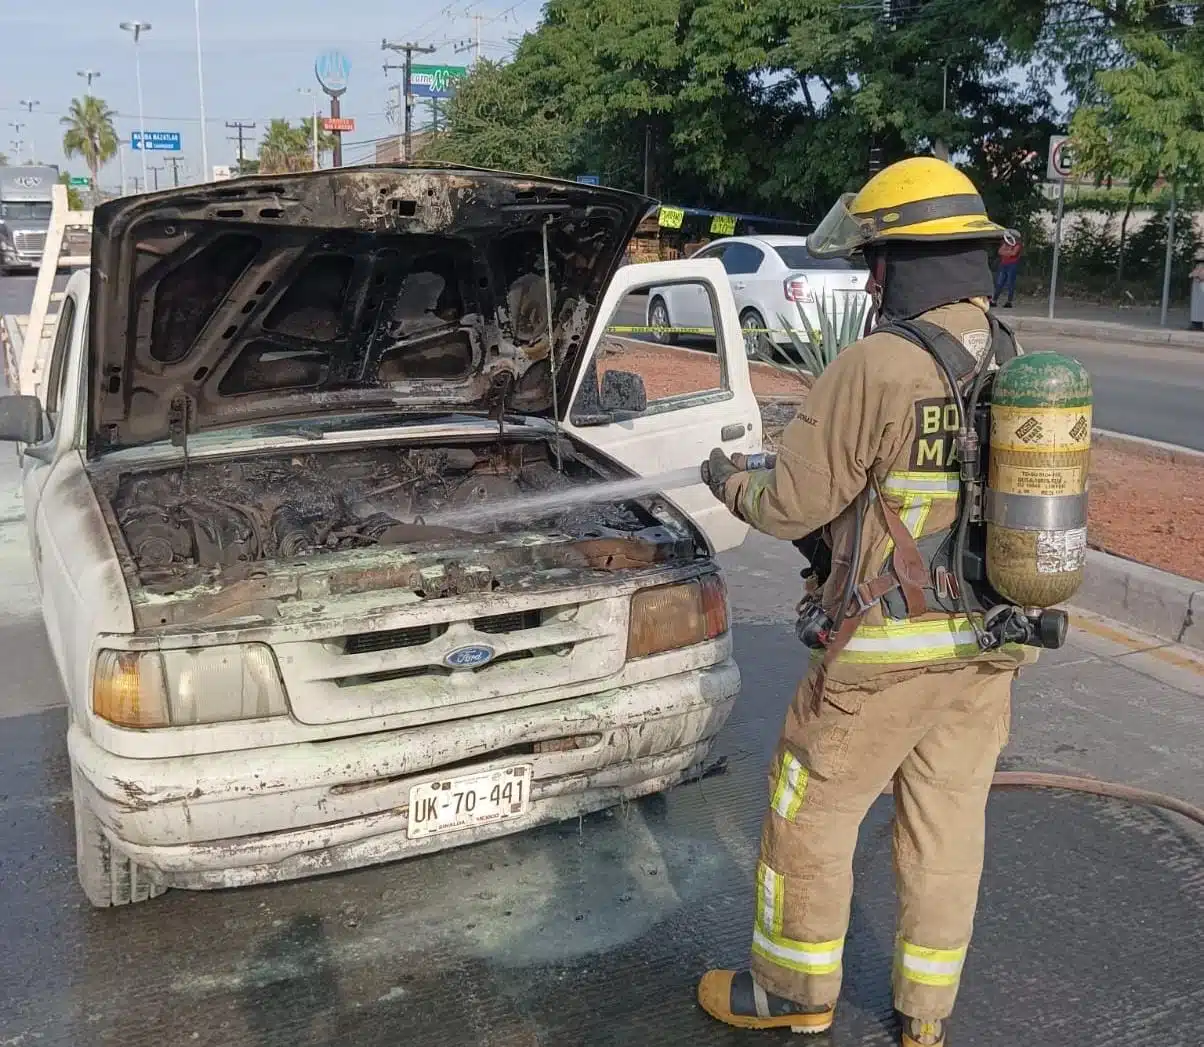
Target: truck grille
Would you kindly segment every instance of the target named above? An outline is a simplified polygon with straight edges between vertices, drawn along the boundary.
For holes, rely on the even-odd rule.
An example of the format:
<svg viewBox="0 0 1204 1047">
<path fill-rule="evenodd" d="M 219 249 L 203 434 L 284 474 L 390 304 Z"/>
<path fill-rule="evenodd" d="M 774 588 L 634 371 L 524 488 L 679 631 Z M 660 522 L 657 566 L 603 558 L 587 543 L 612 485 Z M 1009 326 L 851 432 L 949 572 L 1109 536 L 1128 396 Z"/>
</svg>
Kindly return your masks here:
<svg viewBox="0 0 1204 1047">
<path fill-rule="evenodd" d="M 383 651 L 399 648 L 419 646 L 428 643 L 442 635 L 448 629 L 446 622 L 400 629 L 349 635 L 345 641 L 345 654 L 356 654 Z M 473 625 L 480 632 L 497 635 L 536 628 L 540 625 L 542 616 L 540 610 L 530 610 L 474 619 Z"/>
<path fill-rule="evenodd" d="M 456 618 L 454 609 L 444 609 L 445 621 L 414 623 L 416 616 L 435 617 L 430 608 L 400 610 L 378 630 L 331 636 L 321 639 L 279 642 L 274 645 L 294 717 L 306 724 L 326 724 L 382 717 L 401 718 L 404 726 L 426 724 L 554 700 L 558 689 L 617 674 L 624 666 L 630 599 L 621 596 L 578 604 L 538 605 L 532 595 L 529 606 L 495 615 Z M 469 647 L 488 647 L 492 655 L 484 664 L 460 667 L 446 662 L 450 653 Z"/>
<path fill-rule="evenodd" d="M 46 233 L 33 231 L 14 231 L 13 236 L 13 242 L 17 251 L 23 254 L 34 253 L 40 253 L 44 250 L 46 239 Z"/>
</svg>

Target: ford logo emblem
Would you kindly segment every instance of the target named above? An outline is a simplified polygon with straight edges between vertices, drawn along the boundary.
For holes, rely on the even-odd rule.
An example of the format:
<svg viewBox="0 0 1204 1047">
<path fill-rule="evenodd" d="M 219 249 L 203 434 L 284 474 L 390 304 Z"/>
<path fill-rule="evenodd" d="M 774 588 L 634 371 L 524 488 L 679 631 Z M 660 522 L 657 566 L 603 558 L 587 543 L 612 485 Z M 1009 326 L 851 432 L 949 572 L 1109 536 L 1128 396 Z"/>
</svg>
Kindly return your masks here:
<svg viewBox="0 0 1204 1047">
<path fill-rule="evenodd" d="M 492 661 L 495 656 L 494 648 L 484 645 L 470 645 L 453 650 L 444 657 L 444 664 L 452 668 L 474 668 L 482 666 Z"/>
</svg>

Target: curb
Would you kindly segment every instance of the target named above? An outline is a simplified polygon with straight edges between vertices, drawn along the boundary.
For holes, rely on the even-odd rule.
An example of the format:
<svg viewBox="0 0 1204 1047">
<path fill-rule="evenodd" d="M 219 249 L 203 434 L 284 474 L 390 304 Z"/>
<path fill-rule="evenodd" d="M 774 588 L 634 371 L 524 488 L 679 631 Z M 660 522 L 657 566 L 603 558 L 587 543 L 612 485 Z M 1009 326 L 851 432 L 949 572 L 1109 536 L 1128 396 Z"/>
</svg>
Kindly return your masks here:
<svg viewBox="0 0 1204 1047">
<path fill-rule="evenodd" d="M 1170 346 L 1191 351 L 1204 352 L 1204 332 L 1187 331 L 1175 329 L 1149 328 L 1114 322 L 1065 319 L 1049 319 L 1045 317 L 1014 315 L 1004 319 L 1017 332 L 1094 339 L 1115 343 L 1127 343 Z"/>
<path fill-rule="evenodd" d="M 1070 603 L 1082 609 L 1123 623 L 1162 639 L 1204 651 L 1204 583 L 1176 575 L 1110 554 L 1089 548 L 1084 583 Z"/>
<path fill-rule="evenodd" d="M 1204 451 L 1180 445 L 1171 444 L 1145 438 L 1099 429 L 1093 427 L 1091 434 L 1092 445 L 1111 448 L 1123 451 L 1138 451 L 1150 457 L 1176 464 L 1183 464 L 1197 466 L 1204 465 Z"/>
</svg>

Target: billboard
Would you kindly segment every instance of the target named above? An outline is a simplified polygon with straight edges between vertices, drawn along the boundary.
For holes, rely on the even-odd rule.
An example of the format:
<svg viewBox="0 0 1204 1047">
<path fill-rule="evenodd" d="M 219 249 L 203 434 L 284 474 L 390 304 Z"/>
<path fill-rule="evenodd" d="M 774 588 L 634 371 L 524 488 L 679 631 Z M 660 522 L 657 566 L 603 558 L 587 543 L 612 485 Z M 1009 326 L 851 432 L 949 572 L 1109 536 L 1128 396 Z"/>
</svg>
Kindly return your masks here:
<svg viewBox="0 0 1204 1047">
<path fill-rule="evenodd" d="M 452 96 L 457 81 L 467 75 L 468 69 L 462 66 L 413 64 L 411 71 L 411 94 L 416 97 L 445 99 Z"/>
</svg>

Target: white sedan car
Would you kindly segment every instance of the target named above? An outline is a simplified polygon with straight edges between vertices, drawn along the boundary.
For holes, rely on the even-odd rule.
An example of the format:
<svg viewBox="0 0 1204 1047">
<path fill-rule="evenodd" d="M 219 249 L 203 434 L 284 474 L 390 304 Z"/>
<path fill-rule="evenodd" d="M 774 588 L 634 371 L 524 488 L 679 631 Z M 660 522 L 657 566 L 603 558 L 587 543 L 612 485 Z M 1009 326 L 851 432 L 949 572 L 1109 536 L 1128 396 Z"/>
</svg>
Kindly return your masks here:
<svg viewBox="0 0 1204 1047">
<path fill-rule="evenodd" d="M 781 318 L 786 317 L 802 341 L 808 341 L 807 330 L 798 315 L 801 307 L 811 328 L 820 329 L 820 303 L 835 323 L 851 308 L 868 313 L 866 284 L 869 273 L 863 262 L 840 259 L 819 259 L 810 255 L 803 236 L 770 235 L 723 238 L 710 243 L 690 257 L 719 259 L 724 266 L 736 301 L 749 357 L 757 355 L 756 346 L 767 338 L 784 347 L 792 344 Z M 712 308 L 700 283 L 650 288 L 647 307 L 647 326 L 666 330 L 656 338 L 667 345 L 679 341 L 679 329 L 706 329 L 712 325 Z"/>
</svg>

